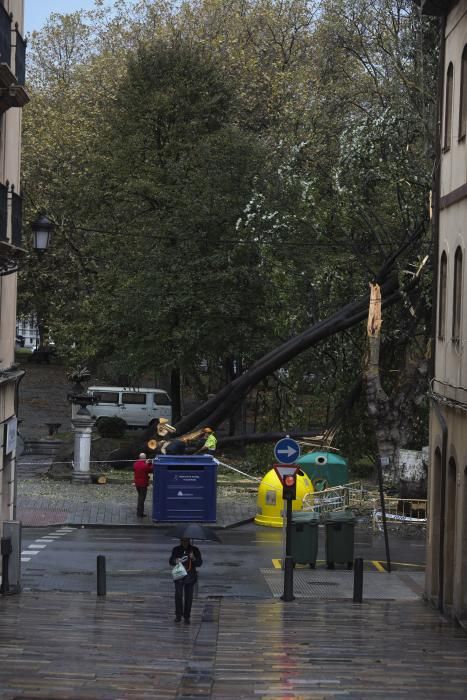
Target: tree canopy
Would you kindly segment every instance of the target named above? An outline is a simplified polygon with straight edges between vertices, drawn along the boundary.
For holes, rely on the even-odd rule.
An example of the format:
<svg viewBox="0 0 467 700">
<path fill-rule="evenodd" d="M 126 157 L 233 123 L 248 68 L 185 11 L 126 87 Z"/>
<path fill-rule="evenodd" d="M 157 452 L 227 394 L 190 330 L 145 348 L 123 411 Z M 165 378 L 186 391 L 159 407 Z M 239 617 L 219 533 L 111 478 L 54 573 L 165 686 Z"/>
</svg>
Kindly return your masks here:
<svg viewBox="0 0 467 700">
<path fill-rule="evenodd" d="M 24 190 L 27 215 L 44 209 L 58 224 L 53 251 L 40 270 L 33 265 L 22 275 L 20 311 L 35 314 L 50 329 L 70 364 L 90 363 L 102 377 L 137 384 L 145 374 L 177 373 L 201 399 L 252 368 L 262 357 L 367 294 L 368 284 L 389 260 L 392 275 L 408 282 L 431 247 L 429 232 L 418 237 L 416 246 L 404 246 L 426 218 L 433 157 L 436 27 L 407 0 L 287 0 L 192 0 L 182 3 L 117 1 L 111 13 L 97 3 L 94 11 L 52 16 L 43 31 L 30 37 L 28 82 L 33 102 L 24 112 Z M 364 326 L 358 323 L 283 361 L 268 372 L 297 408 L 269 419 L 306 428 L 310 421 L 326 423 L 362 371 L 366 344 Z M 385 315 L 383 371 L 389 386 L 405 385 L 408 357 L 424 362 L 429 334 L 429 276 L 423 276 L 415 296 Z M 424 441 L 423 430 L 414 425 L 405 438 L 407 445 Z M 361 430 L 361 412 L 347 430 Z M 311 412 L 304 410 L 305 396 L 314 405 Z"/>
</svg>

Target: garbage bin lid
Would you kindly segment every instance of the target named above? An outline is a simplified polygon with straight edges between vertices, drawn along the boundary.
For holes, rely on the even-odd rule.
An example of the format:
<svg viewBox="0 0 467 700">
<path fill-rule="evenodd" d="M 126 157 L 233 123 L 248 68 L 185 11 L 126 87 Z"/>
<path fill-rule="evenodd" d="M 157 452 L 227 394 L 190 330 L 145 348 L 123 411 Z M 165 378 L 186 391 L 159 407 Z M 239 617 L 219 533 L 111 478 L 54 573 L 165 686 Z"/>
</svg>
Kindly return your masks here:
<svg viewBox="0 0 467 700">
<path fill-rule="evenodd" d="M 319 513 L 312 511 L 300 511 L 292 514 L 292 522 L 319 522 L 320 518 Z"/>
<path fill-rule="evenodd" d="M 325 515 L 324 522 L 343 522 L 354 523 L 356 519 L 354 513 L 348 509 L 343 511 L 333 511 L 329 512 Z"/>
<path fill-rule="evenodd" d="M 184 455 L 180 456 L 176 455 L 157 455 L 153 460 L 153 466 L 174 466 L 189 470 L 192 467 L 197 468 L 207 466 L 217 466 L 217 461 L 210 455 Z"/>
</svg>

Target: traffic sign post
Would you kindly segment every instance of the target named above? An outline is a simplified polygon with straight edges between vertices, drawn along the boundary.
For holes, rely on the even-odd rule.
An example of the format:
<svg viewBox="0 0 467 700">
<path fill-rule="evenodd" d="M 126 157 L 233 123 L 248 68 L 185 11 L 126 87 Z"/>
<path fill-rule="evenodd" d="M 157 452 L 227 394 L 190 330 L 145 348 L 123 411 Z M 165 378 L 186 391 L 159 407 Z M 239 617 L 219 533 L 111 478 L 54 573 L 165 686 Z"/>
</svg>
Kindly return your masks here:
<svg viewBox="0 0 467 700">
<path fill-rule="evenodd" d="M 299 457 L 301 452 L 299 444 L 294 440 L 287 436 L 276 443 L 274 450 L 275 458 L 279 464 L 294 464 Z"/>
<path fill-rule="evenodd" d="M 296 484 L 298 468 L 296 465 L 275 464 L 274 469 L 283 486 L 283 501 L 287 504 L 286 511 L 286 543 L 284 565 L 284 591 L 281 599 L 286 602 L 294 601 L 293 588 L 293 560 L 291 555 L 292 519 L 292 501 L 296 499 Z"/>
</svg>

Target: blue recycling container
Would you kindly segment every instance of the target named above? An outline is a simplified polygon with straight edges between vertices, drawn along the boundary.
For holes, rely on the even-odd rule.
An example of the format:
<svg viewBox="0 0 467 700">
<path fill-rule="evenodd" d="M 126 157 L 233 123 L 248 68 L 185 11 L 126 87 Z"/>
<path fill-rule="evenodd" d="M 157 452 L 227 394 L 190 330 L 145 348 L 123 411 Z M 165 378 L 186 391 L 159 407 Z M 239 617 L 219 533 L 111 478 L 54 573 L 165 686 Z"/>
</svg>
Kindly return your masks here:
<svg viewBox="0 0 467 700">
<path fill-rule="evenodd" d="M 185 521 L 200 522 L 216 522 L 217 474 L 217 463 L 211 455 L 169 456 L 160 455 L 153 460 L 153 521 L 162 522 L 181 522 Z"/>
</svg>

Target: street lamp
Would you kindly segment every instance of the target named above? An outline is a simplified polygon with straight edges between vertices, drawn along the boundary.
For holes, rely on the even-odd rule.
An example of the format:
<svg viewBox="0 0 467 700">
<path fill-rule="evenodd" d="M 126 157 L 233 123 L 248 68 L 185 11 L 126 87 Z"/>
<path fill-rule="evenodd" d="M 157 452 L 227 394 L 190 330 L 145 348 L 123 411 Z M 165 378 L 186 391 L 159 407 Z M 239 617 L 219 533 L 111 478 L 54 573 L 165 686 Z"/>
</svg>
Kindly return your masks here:
<svg viewBox="0 0 467 700">
<path fill-rule="evenodd" d="M 14 241 L 20 239 L 20 229 L 15 233 L 13 230 L 13 243 L 2 237 L 0 232 L 0 277 L 14 274 L 27 264 L 28 258 L 25 250 L 20 247 L 20 243 L 14 243 Z M 43 214 L 39 214 L 36 220 L 30 225 L 33 233 L 33 248 L 41 256 L 49 246 L 51 235 L 56 225 Z"/>
<path fill-rule="evenodd" d="M 55 228 L 55 224 L 44 214 L 39 214 L 36 220 L 30 225 L 33 233 L 33 246 L 34 250 L 41 254 L 49 247 L 51 236 Z"/>
</svg>

